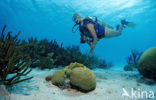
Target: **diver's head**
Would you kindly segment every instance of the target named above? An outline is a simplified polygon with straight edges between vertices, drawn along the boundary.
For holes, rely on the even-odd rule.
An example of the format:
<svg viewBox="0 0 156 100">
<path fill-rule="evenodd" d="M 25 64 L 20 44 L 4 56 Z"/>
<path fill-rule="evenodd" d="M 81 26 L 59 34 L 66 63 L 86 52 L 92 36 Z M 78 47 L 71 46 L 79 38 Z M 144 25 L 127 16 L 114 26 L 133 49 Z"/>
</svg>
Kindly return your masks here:
<svg viewBox="0 0 156 100">
<path fill-rule="evenodd" d="M 73 20 L 76 24 L 80 24 L 80 23 L 82 19 L 82 18 L 81 14 L 77 13 L 76 12 L 73 16 Z"/>
</svg>

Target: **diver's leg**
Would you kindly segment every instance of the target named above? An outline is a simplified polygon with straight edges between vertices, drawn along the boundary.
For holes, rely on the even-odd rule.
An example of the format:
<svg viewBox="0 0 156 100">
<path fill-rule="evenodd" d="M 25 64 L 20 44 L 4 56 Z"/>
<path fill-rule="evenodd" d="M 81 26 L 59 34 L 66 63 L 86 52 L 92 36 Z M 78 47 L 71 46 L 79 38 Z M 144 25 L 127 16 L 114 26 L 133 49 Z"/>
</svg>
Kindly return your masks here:
<svg viewBox="0 0 156 100">
<path fill-rule="evenodd" d="M 107 27 L 111 29 L 114 29 L 113 26 L 112 26 L 108 24 L 107 24 L 106 28 Z"/>
<path fill-rule="evenodd" d="M 119 28 L 116 30 L 115 30 L 105 27 L 105 37 L 113 37 L 120 36 L 122 32 L 123 26 L 124 25 L 119 25 Z"/>
</svg>

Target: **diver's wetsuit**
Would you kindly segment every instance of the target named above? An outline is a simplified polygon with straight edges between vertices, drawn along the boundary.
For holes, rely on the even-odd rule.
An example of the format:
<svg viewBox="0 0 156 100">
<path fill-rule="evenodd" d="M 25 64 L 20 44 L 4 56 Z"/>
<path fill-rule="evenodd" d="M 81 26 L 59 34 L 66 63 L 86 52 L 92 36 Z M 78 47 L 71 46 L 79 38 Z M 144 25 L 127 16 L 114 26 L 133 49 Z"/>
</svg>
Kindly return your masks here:
<svg viewBox="0 0 156 100">
<path fill-rule="evenodd" d="M 84 35 L 90 38 L 93 38 L 89 31 L 87 27 L 87 24 L 91 23 L 92 25 L 93 23 L 96 34 L 98 38 L 99 39 L 105 37 L 105 27 L 101 25 L 97 22 L 92 21 L 94 20 L 88 19 L 84 19 L 83 22 L 84 22 L 82 26 L 80 24 L 79 29 L 82 35 Z"/>
</svg>

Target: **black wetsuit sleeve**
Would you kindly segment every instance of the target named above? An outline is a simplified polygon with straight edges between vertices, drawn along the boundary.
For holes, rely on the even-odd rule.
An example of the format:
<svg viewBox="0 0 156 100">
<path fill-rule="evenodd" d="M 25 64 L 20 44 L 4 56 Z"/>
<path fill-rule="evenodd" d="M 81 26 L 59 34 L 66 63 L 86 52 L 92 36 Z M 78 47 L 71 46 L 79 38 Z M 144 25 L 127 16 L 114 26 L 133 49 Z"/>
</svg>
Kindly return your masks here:
<svg viewBox="0 0 156 100">
<path fill-rule="evenodd" d="M 80 43 L 86 43 L 86 40 L 85 42 L 84 37 L 82 33 L 81 32 Z"/>
</svg>

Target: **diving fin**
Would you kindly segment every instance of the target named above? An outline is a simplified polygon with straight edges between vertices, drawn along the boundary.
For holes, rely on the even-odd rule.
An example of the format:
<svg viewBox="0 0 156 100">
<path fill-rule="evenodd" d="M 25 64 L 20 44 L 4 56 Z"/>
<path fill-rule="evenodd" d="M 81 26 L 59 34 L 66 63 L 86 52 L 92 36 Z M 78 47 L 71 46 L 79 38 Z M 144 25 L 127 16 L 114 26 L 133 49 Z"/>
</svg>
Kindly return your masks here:
<svg viewBox="0 0 156 100">
<path fill-rule="evenodd" d="M 121 24 L 128 27 L 135 27 L 137 25 L 135 23 L 131 22 L 129 22 L 124 19 L 125 20 L 121 20 Z"/>
<path fill-rule="evenodd" d="M 130 22 L 126 25 L 129 27 L 135 27 L 137 25 L 135 23 L 131 22 Z"/>
</svg>

